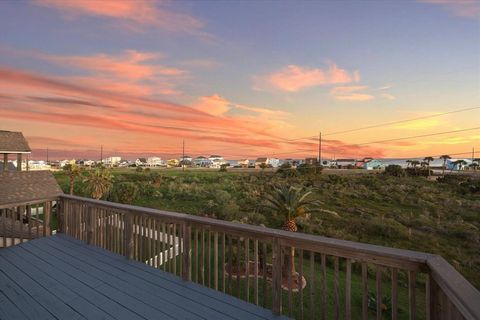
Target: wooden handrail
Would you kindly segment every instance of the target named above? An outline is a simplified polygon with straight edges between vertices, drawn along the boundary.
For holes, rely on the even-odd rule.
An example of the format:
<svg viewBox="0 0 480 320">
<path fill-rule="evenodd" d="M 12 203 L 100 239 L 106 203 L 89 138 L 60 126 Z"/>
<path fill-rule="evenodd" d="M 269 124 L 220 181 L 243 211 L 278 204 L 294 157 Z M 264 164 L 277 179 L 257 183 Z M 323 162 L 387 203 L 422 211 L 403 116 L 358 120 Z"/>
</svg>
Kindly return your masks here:
<svg viewBox="0 0 480 320">
<path fill-rule="evenodd" d="M 49 197 L 51 198 L 33 199 L 28 201 L 16 202 L 4 203 L 0 204 L 0 209 L 6 209 L 15 207 L 31 205 L 44 203 L 47 202 L 55 201 L 59 199 L 59 197 Z"/>
<path fill-rule="evenodd" d="M 191 239 L 198 239 L 198 229 L 202 232 L 202 246 L 204 245 L 203 232 L 212 233 L 222 233 L 238 239 L 251 239 L 262 242 L 265 247 L 266 242 L 272 247 L 272 265 L 274 274 L 281 273 L 281 248 L 294 248 L 299 251 L 307 251 L 320 253 L 323 261 L 325 256 L 333 256 L 337 265 L 339 258 L 346 258 L 349 265 L 356 261 L 377 266 L 377 292 L 381 291 L 381 269 L 386 267 L 395 272 L 395 280 L 398 269 L 407 272 L 409 279 L 409 301 L 411 315 L 415 313 L 416 304 L 415 297 L 416 276 L 417 272 L 428 274 L 432 290 L 430 299 L 439 299 L 438 294 L 442 294 L 448 298 L 448 304 L 455 307 L 455 312 L 459 312 L 465 319 L 480 319 L 480 293 L 458 272 L 440 256 L 427 253 L 393 248 L 318 236 L 232 222 L 180 213 L 166 211 L 67 195 L 63 195 L 59 198 L 81 205 L 78 207 L 91 206 L 106 211 L 124 214 L 125 220 L 124 243 L 126 256 L 133 259 L 133 240 L 129 230 L 140 221 L 151 221 L 151 219 L 179 225 L 182 235 L 184 249 L 183 262 L 181 273 L 185 280 L 192 279 L 189 274 L 191 266 L 198 271 L 198 257 L 195 258 L 195 267 L 192 261 L 194 257 L 184 253 L 194 249 L 198 253 L 198 243 L 191 243 Z M 272 309 L 276 314 L 281 313 L 281 296 L 277 293 L 282 289 L 281 278 L 275 276 L 272 280 L 272 287 L 278 292 L 272 296 Z M 435 320 L 435 313 L 443 311 L 442 307 L 436 308 L 439 300 L 431 303 L 430 318 Z M 228 245 L 231 254 L 231 237 Z M 223 242 L 224 252 L 226 243 L 224 238 Z M 437 293 L 435 288 L 440 288 L 441 292 Z M 381 300 L 377 305 L 377 311 L 380 305 Z M 326 265 L 322 262 L 322 269 Z M 395 282 L 395 291 L 398 286 Z M 204 266 L 199 266 L 202 271 Z"/>
</svg>

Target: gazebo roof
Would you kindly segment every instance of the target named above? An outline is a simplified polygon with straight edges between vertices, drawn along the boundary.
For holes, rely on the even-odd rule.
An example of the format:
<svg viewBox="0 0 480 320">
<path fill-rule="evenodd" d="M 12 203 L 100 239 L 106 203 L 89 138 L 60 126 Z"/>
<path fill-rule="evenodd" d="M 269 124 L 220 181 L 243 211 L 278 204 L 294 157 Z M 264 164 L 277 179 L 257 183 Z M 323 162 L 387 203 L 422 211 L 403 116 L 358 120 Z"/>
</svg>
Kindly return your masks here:
<svg viewBox="0 0 480 320">
<path fill-rule="evenodd" d="M 27 141 L 21 132 L 17 132 L 0 130 L 0 153 L 30 153 L 31 151 Z"/>
</svg>

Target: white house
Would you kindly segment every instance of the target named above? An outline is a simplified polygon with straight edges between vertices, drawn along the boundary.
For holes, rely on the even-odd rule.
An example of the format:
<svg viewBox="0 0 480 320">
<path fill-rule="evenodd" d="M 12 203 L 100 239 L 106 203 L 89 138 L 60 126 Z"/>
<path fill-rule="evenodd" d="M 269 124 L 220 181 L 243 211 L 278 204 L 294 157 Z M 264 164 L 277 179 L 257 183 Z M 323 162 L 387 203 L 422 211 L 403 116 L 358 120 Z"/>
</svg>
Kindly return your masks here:
<svg viewBox="0 0 480 320">
<path fill-rule="evenodd" d="M 146 159 L 147 166 L 154 167 L 160 166 L 164 166 L 166 162 L 159 157 L 150 157 Z"/>
<path fill-rule="evenodd" d="M 275 168 L 279 167 L 280 163 L 280 160 L 277 158 L 268 158 L 267 161 L 267 165 L 271 166 L 271 167 Z"/>
<path fill-rule="evenodd" d="M 220 168 L 222 164 L 224 164 L 226 163 L 223 157 L 219 155 L 212 155 L 208 158 L 211 162 L 211 166 L 209 167 L 216 168 Z"/>
<path fill-rule="evenodd" d="M 147 162 L 146 158 L 137 158 L 135 162 L 136 166 L 144 166 L 148 163 Z"/>
<path fill-rule="evenodd" d="M 207 167 L 207 168 L 211 166 L 212 165 L 212 161 L 207 158 L 203 156 L 198 156 L 193 160 L 193 164 L 198 167 Z"/>
<path fill-rule="evenodd" d="M 103 160 L 103 162 L 105 165 L 112 166 L 117 166 L 120 162 L 122 160 L 121 157 L 113 156 L 115 157 L 109 157 Z"/>
</svg>

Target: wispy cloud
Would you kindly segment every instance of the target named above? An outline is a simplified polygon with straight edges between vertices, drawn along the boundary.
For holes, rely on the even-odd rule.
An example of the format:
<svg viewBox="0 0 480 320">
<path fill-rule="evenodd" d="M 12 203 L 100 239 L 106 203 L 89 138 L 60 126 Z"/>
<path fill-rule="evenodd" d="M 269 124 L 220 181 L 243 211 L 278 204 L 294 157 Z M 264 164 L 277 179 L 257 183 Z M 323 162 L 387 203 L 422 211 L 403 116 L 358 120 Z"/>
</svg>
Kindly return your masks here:
<svg viewBox="0 0 480 320">
<path fill-rule="evenodd" d="M 296 65 L 289 65 L 278 71 L 265 76 L 258 76 L 254 77 L 254 88 L 258 90 L 264 90 L 273 89 L 290 92 L 297 92 L 309 88 L 334 84 L 338 84 L 355 82 L 360 80 L 360 75 L 358 71 L 350 72 L 344 69 L 340 68 L 334 63 L 330 63 L 327 69 L 304 67 Z"/>
<path fill-rule="evenodd" d="M 368 101 L 374 99 L 374 96 L 364 92 L 369 87 L 365 86 L 342 86 L 338 87 L 331 88 L 330 94 L 337 100 L 348 101 Z"/>
<path fill-rule="evenodd" d="M 452 14 L 456 16 L 468 18 L 478 19 L 480 16 L 480 1 L 476 0 L 420 0 L 420 2 L 429 3 L 435 5 L 439 5 Z"/>
<path fill-rule="evenodd" d="M 186 13 L 175 12 L 169 9 L 166 3 L 148 0 L 128 0 L 124 1 L 112 0 L 103 0 L 99 1 L 91 0 L 32 0 L 37 5 L 58 10 L 63 13 L 65 18 L 71 19 L 83 16 L 88 16 L 112 20 L 120 22 L 132 28 L 141 28 L 154 26 L 165 30 L 179 32 L 197 33 L 204 27 L 204 23 L 198 19 Z"/>
</svg>

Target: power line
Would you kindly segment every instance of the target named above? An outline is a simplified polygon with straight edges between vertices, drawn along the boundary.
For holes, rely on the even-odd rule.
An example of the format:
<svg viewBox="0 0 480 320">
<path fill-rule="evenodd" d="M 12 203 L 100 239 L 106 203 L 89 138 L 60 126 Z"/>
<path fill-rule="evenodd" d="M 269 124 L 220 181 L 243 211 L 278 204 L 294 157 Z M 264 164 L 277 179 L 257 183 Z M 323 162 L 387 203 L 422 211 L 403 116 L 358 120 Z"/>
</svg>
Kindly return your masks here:
<svg viewBox="0 0 480 320">
<path fill-rule="evenodd" d="M 480 105 L 476 107 L 467 108 L 431 115 L 418 117 L 407 119 L 396 121 L 382 123 L 369 126 L 362 127 L 351 129 L 339 131 L 331 132 L 322 135 L 325 136 L 354 132 L 369 129 L 397 124 L 409 122 L 413 121 L 426 119 L 438 117 L 446 115 L 479 109 L 480 109 Z M 316 138 L 316 136 L 310 136 L 306 137 L 291 139 L 286 139 L 286 141 L 293 141 Z"/>
</svg>

